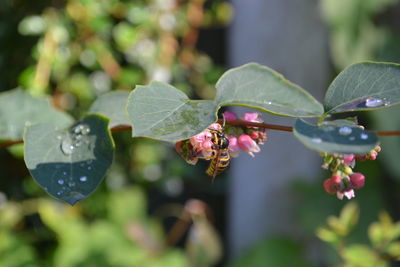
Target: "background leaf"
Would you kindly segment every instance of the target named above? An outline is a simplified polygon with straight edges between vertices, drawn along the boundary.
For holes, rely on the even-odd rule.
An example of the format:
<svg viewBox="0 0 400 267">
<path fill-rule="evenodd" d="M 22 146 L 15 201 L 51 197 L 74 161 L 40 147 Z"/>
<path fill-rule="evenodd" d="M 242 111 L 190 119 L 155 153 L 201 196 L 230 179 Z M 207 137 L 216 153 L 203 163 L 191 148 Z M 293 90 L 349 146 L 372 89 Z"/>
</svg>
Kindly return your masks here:
<svg viewBox="0 0 400 267">
<path fill-rule="evenodd" d="M 278 115 L 297 117 L 313 117 L 320 116 L 323 112 L 323 107 L 315 98 L 302 88 L 288 81 L 280 74 L 267 67 L 254 63 L 250 63 L 228 71 L 220 78 L 216 85 L 217 90 L 216 103 L 221 106 L 230 105 L 240 105 L 255 108 Z"/>
<path fill-rule="evenodd" d="M 71 124 L 73 120 L 68 114 L 57 110 L 52 106 L 48 97 L 35 97 L 24 91 L 19 89 L 15 89 L 0 94 L 0 139 L 7 140 L 17 140 L 22 139 L 25 126 L 38 123 L 51 123 L 59 127 L 65 127 Z"/>
<path fill-rule="evenodd" d="M 108 120 L 100 115 L 90 115 L 75 124 L 67 130 L 60 130 L 56 126 L 49 124 L 45 124 L 35 125 L 28 128 L 24 137 L 25 145 L 25 162 L 29 170 L 36 182 L 50 194 L 55 197 L 63 200 L 73 205 L 78 201 L 88 196 L 98 186 L 112 162 L 113 158 L 114 146 L 110 133 L 107 127 Z"/>
<path fill-rule="evenodd" d="M 357 110 L 367 110 L 387 107 L 400 103 L 400 65 L 391 63 L 381 63 L 365 62 L 352 65 L 347 68 L 338 75 L 329 87 L 325 97 L 325 108 L 328 113 L 333 113 Z"/>
<path fill-rule="evenodd" d="M 130 95 L 128 102 L 128 113 L 133 124 L 132 137 L 144 136 L 155 139 L 170 141 L 176 141 L 189 138 L 197 134 L 216 121 L 216 105 L 211 101 L 201 101 L 189 100 L 187 96 L 181 91 L 165 83 L 154 81 L 146 86 L 138 86 Z"/>
<path fill-rule="evenodd" d="M 104 94 L 97 98 L 90 108 L 89 113 L 94 113 L 101 114 L 109 118 L 110 120 L 109 124 L 109 128 L 119 125 L 129 125 L 131 124 L 128 117 L 126 109 L 126 105 L 128 100 L 129 92 L 127 91 L 115 91 Z"/>
<path fill-rule="evenodd" d="M 350 125 L 348 121 L 342 122 L 344 120 L 328 122 L 320 126 L 310 124 L 303 120 L 298 119 L 295 124 L 293 132 L 296 137 L 308 148 L 321 152 L 347 154 L 366 154 L 378 144 L 378 140 L 376 134 L 364 130 L 354 125 Z"/>
</svg>

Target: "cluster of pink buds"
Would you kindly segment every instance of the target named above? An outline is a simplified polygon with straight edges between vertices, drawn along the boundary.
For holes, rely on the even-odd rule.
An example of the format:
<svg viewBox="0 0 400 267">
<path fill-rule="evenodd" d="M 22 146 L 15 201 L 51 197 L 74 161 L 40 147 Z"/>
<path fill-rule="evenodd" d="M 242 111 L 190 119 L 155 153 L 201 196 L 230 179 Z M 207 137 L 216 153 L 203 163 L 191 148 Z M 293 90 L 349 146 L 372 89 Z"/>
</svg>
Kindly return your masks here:
<svg viewBox="0 0 400 267">
<path fill-rule="evenodd" d="M 241 127 L 228 125 L 225 130 L 229 139 L 229 146 L 230 152 L 233 157 L 237 156 L 240 150 L 246 152 L 254 158 L 254 153 L 260 152 L 260 148 L 259 145 L 263 144 L 267 139 L 265 129 L 251 126 Z M 255 122 L 262 123 L 259 113 L 255 112 L 248 113 L 244 113 L 242 120 L 251 122 Z M 233 112 L 229 111 L 225 111 L 223 114 L 226 121 L 238 119 L 237 115 Z"/>
<path fill-rule="evenodd" d="M 339 199 L 343 199 L 344 195 L 348 199 L 355 197 L 354 189 L 359 189 L 363 187 L 365 183 L 365 176 L 361 173 L 356 173 L 352 171 L 355 166 L 356 160 L 375 160 L 377 156 L 381 149 L 380 146 L 376 146 L 375 148 L 368 153 L 364 155 L 359 155 L 349 154 L 345 155 L 335 154 L 331 154 L 323 153 L 322 156 L 324 156 L 324 162 L 322 166 L 325 169 L 329 170 L 333 173 L 330 178 L 324 181 L 323 186 L 326 192 L 330 194 L 336 194 Z"/>
<path fill-rule="evenodd" d="M 223 129 L 220 123 L 214 123 L 200 133 L 190 139 L 177 142 L 176 147 L 177 152 L 190 164 L 196 164 L 199 158 L 210 159 L 213 157 L 214 150 L 213 135 L 212 130 L 223 130 L 229 141 L 228 149 L 231 156 L 234 157 L 238 155 L 240 150 L 246 152 L 252 156 L 256 153 L 260 151 L 259 145 L 264 143 L 266 141 L 267 137 L 265 129 L 251 126 L 233 126 L 228 124 L 230 120 L 237 120 L 238 118 L 234 112 L 226 111 L 222 114 L 227 125 Z M 259 113 L 254 112 L 250 113 L 245 113 L 242 118 L 242 120 L 252 122 L 257 122 L 261 123 L 262 121 L 259 116 Z"/>
</svg>

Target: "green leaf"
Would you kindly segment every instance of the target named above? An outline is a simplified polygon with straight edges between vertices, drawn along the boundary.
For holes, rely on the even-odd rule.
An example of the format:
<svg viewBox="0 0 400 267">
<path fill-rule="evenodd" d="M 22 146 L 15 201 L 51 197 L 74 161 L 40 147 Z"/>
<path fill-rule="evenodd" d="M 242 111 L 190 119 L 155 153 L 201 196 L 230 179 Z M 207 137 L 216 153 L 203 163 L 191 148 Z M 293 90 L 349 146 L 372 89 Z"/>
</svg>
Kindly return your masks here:
<svg viewBox="0 0 400 267">
<path fill-rule="evenodd" d="M 216 103 L 221 106 L 230 105 L 239 105 L 253 108 L 279 115 L 297 117 L 313 117 L 320 116 L 323 112 L 323 107 L 315 98 L 302 88 L 286 80 L 282 75 L 267 67 L 254 63 L 250 63 L 228 71 L 220 78 L 216 85 L 217 90 Z"/>
<path fill-rule="evenodd" d="M 328 113 L 334 113 L 358 110 L 369 110 L 387 107 L 400 103 L 400 65 L 391 63 L 381 63 L 365 62 L 352 65 L 340 73 L 331 84 L 326 92 L 325 101 L 325 108 Z"/>
<path fill-rule="evenodd" d="M 69 126 L 73 120 L 69 115 L 61 111 L 59 111 L 53 108 L 48 97 L 34 97 L 25 91 L 19 89 L 15 89 L 0 94 L 0 139 L 7 140 L 17 140 L 22 139 L 25 126 L 40 123 L 52 123 L 56 126 L 61 127 Z"/>
<path fill-rule="evenodd" d="M 400 260 L 400 242 L 392 242 L 394 243 L 390 243 L 386 249 L 385 252 L 391 256 L 391 257 L 397 259 L 395 260 Z"/>
<path fill-rule="evenodd" d="M 382 267 L 387 266 L 386 263 L 381 260 L 380 259 L 378 254 L 374 251 L 368 247 L 364 245 L 359 245 L 355 244 L 357 245 L 352 245 L 348 246 L 344 249 L 342 254 L 344 259 L 348 265 L 348 266 L 371 267 Z"/>
<path fill-rule="evenodd" d="M 76 123 L 67 130 L 61 130 L 56 126 L 49 124 L 41 124 L 28 127 L 24 137 L 25 145 L 25 162 L 31 174 L 37 183 L 47 191 L 51 195 L 57 198 L 65 201 L 72 205 L 78 201 L 88 196 L 98 186 L 111 164 L 113 159 L 114 145 L 110 132 L 107 127 L 108 120 L 100 115 L 90 115 Z"/>
<path fill-rule="evenodd" d="M 340 222 L 345 226 L 348 231 L 349 232 L 357 223 L 359 219 L 360 211 L 360 209 L 356 202 L 350 202 L 345 205 L 341 211 L 340 216 Z"/>
<path fill-rule="evenodd" d="M 120 125 L 131 125 L 127 114 L 126 107 L 127 102 L 129 94 L 129 92 L 125 91 L 115 91 L 104 94 L 97 98 L 90 108 L 89 113 L 95 113 L 104 115 L 110 119 L 109 126 L 111 128 Z"/>
<path fill-rule="evenodd" d="M 338 121 L 327 122 L 319 126 L 313 125 L 301 119 L 298 119 L 295 124 L 293 131 L 295 136 L 308 148 L 321 152 L 347 154 L 365 154 L 372 150 L 378 143 L 378 139 L 375 133 L 363 130 L 355 125 L 349 124 L 349 122 L 343 123 L 343 120 Z"/>
<path fill-rule="evenodd" d="M 160 82 L 154 81 L 146 86 L 138 86 L 130 95 L 127 108 L 133 127 L 132 136 L 137 137 L 141 136 L 156 139 L 168 141 L 176 141 L 190 138 L 205 129 L 217 119 L 216 115 L 217 107 L 212 101 L 201 101 L 189 100 L 184 93 L 170 85 Z"/>
</svg>

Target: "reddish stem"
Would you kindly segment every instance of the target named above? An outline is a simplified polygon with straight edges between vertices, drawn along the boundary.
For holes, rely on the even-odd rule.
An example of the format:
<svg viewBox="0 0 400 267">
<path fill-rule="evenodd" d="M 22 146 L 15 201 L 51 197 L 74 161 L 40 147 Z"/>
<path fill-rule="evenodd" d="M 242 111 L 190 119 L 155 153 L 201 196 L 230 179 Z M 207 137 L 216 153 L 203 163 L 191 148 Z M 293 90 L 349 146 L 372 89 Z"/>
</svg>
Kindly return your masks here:
<svg viewBox="0 0 400 267">
<path fill-rule="evenodd" d="M 243 126 L 241 127 L 249 126 L 261 128 L 266 129 L 282 131 L 289 132 L 293 132 L 293 127 L 280 125 L 271 124 L 255 122 L 251 122 L 243 120 L 229 120 L 224 123 L 232 126 Z M 128 125 L 119 125 L 111 128 L 111 132 L 114 133 L 129 131 L 133 128 Z M 375 133 L 379 136 L 400 136 L 400 131 L 376 131 Z M 23 143 L 23 140 L 15 140 L 11 141 L 7 141 L 0 144 L 0 148 L 5 148 L 14 145 Z M 218 120 L 219 123 L 223 124 L 223 120 Z"/>
</svg>

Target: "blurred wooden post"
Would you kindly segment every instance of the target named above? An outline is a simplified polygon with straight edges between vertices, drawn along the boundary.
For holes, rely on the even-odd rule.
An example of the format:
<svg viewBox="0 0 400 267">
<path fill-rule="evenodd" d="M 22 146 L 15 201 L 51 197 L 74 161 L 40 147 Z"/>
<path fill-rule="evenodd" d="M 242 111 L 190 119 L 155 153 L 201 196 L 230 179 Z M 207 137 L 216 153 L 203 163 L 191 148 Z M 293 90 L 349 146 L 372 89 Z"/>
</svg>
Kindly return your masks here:
<svg viewBox="0 0 400 267">
<path fill-rule="evenodd" d="M 232 0 L 235 10 L 235 17 L 230 29 L 228 38 L 230 67 L 253 61 L 272 67 L 292 81 L 300 85 L 314 95 L 318 100 L 322 101 L 322 97 L 328 83 L 330 71 L 329 66 L 327 31 L 320 18 L 317 0 L 253 0 L 249 1 L 237 0 Z M 309 151 L 294 138 L 291 133 L 270 131 L 268 135 L 269 140 L 262 148 L 262 152 L 256 155 L 254 159 L 246 155 L 234 160 L 230 170 L 230 179 L 229 224 L 228 237 L 230 258 L 238 256 L 252 245 L 268 236 L 280 234 L 295 234 L 298 229 L 293 219 L 296 204 L 290 193 L 292 182 L 299 179 L 309 180 L 319 178 L 322 185 L 322 177 L 317 177 L 320 172 L 321 159 L 316 152 Z M 289 125 L 293 125 L 294 119 L 265 115 L 265 122 Z"/>
</svg>

